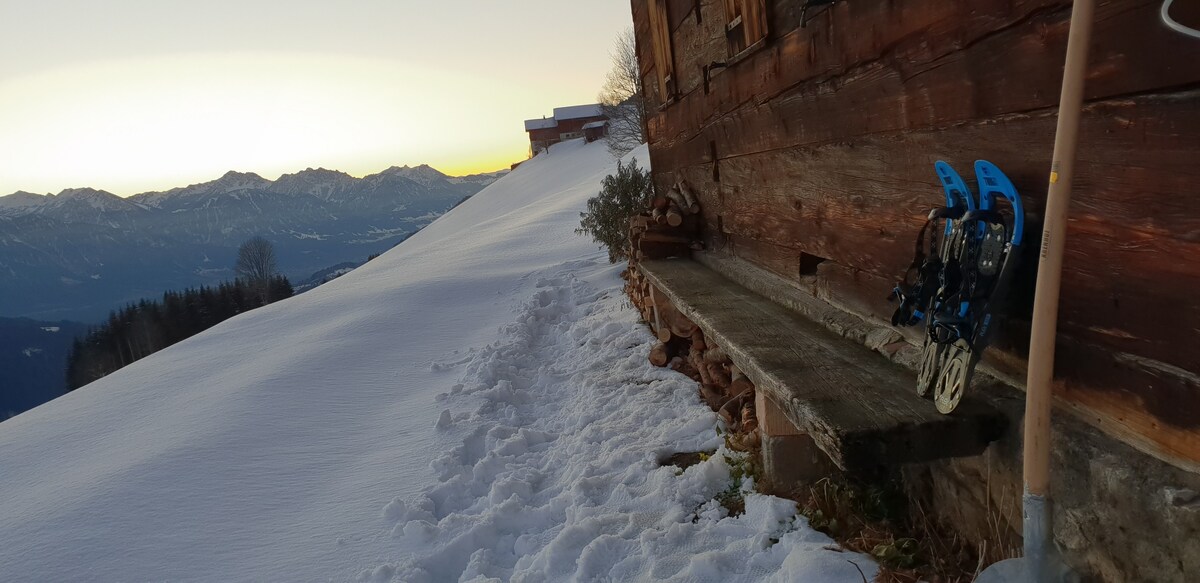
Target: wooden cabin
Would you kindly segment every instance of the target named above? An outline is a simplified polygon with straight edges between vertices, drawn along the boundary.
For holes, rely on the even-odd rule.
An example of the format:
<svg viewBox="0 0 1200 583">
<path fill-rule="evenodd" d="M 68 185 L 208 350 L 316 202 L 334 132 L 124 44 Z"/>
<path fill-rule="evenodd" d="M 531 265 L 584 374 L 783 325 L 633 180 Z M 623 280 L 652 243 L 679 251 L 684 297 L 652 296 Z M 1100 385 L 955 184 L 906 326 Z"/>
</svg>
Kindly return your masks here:
<svg viewBox="0 0 1200 583">
<path fill-rule="evenodd" d="M 605 120 L 589 122 L 581 127 L 584 135 L 585 141 L 589 143 L 596 141 L 605 137 L 608 132 L 608 121 Z"/>
<path fill-rule="evenodd" d="M 631 0 L 647 112 L 647 133 L 654 181 L 660 196 L 679 182 L 688 186 L 700 211 L 681 223 L 691 244 L 659 234 L 634 249 L 631 289 L 661 329 L 665 312 L 678 313 L 724 347 L 732 367 L 760 385 L 758 415 L 816 444 L 843 471 L 857 464 L 847 451 L 876 452 L 860 465 L 895 463 L 909 485 L 946 521 L 970 536 L 987 537 L 987 508 L 1008 508 L 1011 531 L 1019 536 L 1021 416 L 1032 294 L 1071 5 L 1063 0 L 975 0 L 955 2 L 723 0 Z M 1200 335 L 1200 42 L 1170 30 L 1159 20 L 1160 0 L 1114 0 L 1097 3 L 1061 294 L 1056 369 L 1055 445 L 1058 541 L 1072 564 L 1101 581 L 1185 581 L 1200 573 Z M 956 411 L 938 427 L 932 405 L 892 394 L 891 383 L 910 386 L 921 329 L 890 327 L 890 292 L 913 258 L 914 241 L 930 210 L 945 203 L 932 166 L 945 159 L 973 183 L 972 163 L 980 158 L 994 162 L 1012 179 L 1024 200 L 1028 217 L 1025 265 L 998 316 L 996 338 L 985 356 L 972 397 L 979 407 Z M 1178 19 L 1200 24 L 1200 3 L 1176 7 Z M 831 420 L 864 427 L 853 444 Z M 785 456 L 772 459 L 781 472 L 800 462 Z M 782 340 L 804 349 L 763 353 Z M 912 417 L 881 421 L 883 406 Z M 749 333 L 748 321 L 772 328 Z M 782 328 L 768 322 L 800 317 Z M 824 393 L 812 387 L 839 381 Z M 796 370 L 780 372 L 791 358 Z"/>
<path fill-rule="evenodd" d="M 552 145 L 567 140 L 585 137 L 585 127 L 598 122 L 607 121 L 607 117 L 598 104 L 590 104 L 555 108 L 552 117 L 525 120 L 524 125 L 530 140 L 531 155 L 535 155 Z"/>
</svg>

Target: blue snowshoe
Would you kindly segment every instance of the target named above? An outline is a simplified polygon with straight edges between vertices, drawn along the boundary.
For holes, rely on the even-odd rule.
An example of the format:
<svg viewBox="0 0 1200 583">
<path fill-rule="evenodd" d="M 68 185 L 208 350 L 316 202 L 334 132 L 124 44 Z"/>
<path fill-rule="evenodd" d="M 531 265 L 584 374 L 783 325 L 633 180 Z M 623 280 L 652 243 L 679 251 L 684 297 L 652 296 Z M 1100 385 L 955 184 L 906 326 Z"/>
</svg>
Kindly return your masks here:
<svg viewBox="0 0 1200 583">
<path fill-rule="evenodd" d="M 914 260 L 906 271 L 903 281 L 899 282 L 893 291 L 892 298 L 899 301 L 899 306 L 892 316 L 892 324 L 898 326 L 911 326 L 926 321 L 926 334 L 918 377 L 917 392 L 919 396 L 927 396 L 936 383 L 946 345 L 933 340 L 935 319 L 927 316 L 940 308 L 943 297 L 952 292 L 957 285 L 956 269 L 946 270 L 947 264 L 956 265 L 966 240 L 962 219 L 968 213 L 975 210 L 974 198 L 962 177 L 944 161 L 938 161 L 934 167 L 944 192 L 947 206 L 931 211 L 917 238 Z"/>
<path fill-rule="evenodd" d="M 1004 297 L 1017 267 L 1024 230 L 1024 213 L 1020 198 L 1010 180 L 994 165 L 986 161 L 976 161 L 975 168 L 980 190 L 978 206 L 961 177 L 945 162 L 940 161 L 934 166 L 947 198 L 947 207 L 934 210 L 918 237 L 916 258 L 892 295 L 901 300 L 901 306 L 893 316 L 893 325 L 914 325 L 924 320 L 926 331 L 917 388 L 918 395 L 928 396 L 932 388 L 935 407 L 946 415 L 955 409 L 968 388 L 976 365 L 989 340 L 993 301 Z M 938 238 L 926 245 L 927 234 L 940 219 L 945 223 Z"/>
</svg>

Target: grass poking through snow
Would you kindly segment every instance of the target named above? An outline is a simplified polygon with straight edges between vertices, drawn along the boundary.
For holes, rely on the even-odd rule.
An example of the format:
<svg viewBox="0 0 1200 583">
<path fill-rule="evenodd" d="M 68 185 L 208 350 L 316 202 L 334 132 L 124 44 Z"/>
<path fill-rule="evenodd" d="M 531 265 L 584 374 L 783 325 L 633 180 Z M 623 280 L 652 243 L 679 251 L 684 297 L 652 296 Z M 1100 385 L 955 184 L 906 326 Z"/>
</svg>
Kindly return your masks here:
<svg viewBox="0 0 1200 583">
<path fill-rule="evenodd" d="M 897 483 L 863 485 L 826 477 L 804 491 L 797 492 L 801 513 L 808 518 L 810 526 L 831 536 L 848 550 L 870 554 L 880 563 L 881 569 L 875 581 L 881 583 L 914 583 L 918 581 L 933 583 L 968 583 L 973 580 L 981 563 L 980 552 L 990 554 L 985 545 L 972 543 L 937 524 L 919 505 L 911 505 Z"/>
</svg>

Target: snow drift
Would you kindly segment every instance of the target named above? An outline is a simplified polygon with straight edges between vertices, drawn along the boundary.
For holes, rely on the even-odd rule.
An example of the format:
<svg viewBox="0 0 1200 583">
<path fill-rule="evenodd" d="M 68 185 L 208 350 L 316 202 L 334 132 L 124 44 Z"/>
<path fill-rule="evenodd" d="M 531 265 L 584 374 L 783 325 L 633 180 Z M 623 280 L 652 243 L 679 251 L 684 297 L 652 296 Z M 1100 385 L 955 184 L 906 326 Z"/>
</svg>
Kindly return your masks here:
<svg viewBox="0 0 1200 583">
<path fill-rule="evenodd" d="M 720 454 L 685 471 L 658 462 L 672 453 L 718 447 L 716 416 L 699 402 L 693 382 L 645 361 L 652 339 L 621 294 L 618 272 L 589 241 L 574 235 L 580 210 L 615 164 L 603 145 L 571 141 L 531 160 L 380 258 L 309 293 L 242 315 L 0 426 L 0 581 L 478 581 L 489 580 L 862 581 L 854 561 L 871 577 L 875 568 L 865 556 L 836 551 L 828 538 L 807 528 L 791 502 L 747 492 L 745 515 L 732 518 L 712 497 L 731 486 L 730 469 Z"/>
</svg>

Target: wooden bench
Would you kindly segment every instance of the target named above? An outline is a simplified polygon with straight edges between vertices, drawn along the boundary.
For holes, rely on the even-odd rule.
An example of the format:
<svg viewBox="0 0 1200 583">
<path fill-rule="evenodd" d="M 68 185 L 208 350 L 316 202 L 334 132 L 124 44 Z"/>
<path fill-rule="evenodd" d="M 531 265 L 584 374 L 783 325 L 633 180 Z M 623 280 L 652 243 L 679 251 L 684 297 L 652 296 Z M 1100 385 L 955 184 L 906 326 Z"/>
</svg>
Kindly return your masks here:
<svg viewBox="0 0 1200 583">
<path fill-rule="evenodd" d="M 838 468 L 848 472 L 872 472 L 888 466 L 979 454 L 1006 429 L 1004 417 L 990 405 L 968 395 L 951 416 L 937 413 L 932 402 L 915 395 L 915 374 L 861 345 L 837 335 L 814 322 L 742 287 L 705 266 L 687 259 L 645 260 L 637 267 L 656 288 L 721 347 L 756 386 L 802 434 L 807 434 Z"/>
</svg>

